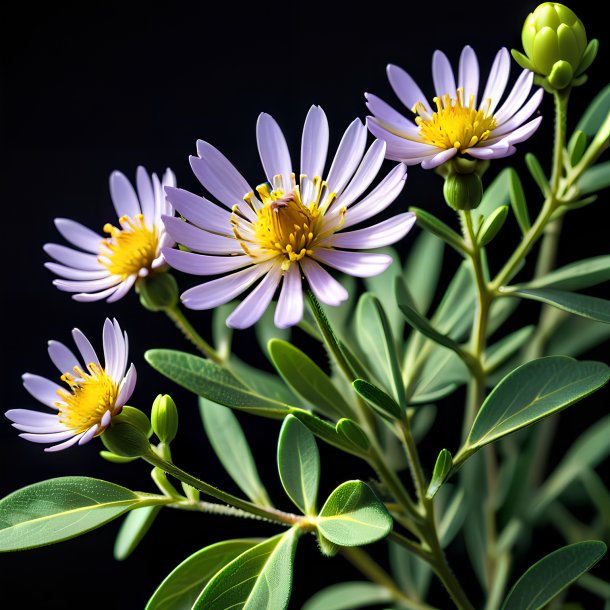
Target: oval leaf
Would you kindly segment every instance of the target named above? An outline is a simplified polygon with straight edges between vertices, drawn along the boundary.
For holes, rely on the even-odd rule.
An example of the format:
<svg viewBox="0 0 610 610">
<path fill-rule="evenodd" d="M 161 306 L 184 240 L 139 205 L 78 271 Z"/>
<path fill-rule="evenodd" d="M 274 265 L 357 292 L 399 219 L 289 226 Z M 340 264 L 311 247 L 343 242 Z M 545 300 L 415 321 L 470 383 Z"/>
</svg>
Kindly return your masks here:
<svg viewBox="0 0 610 610">
<path fill-rule="evenodd" d="M 320 467 L 319 453 L 313 434 L 296 417 L 289 415 L 283 423 L 279 438 L 277 459 L 280 478 L 285 491 L 298 508 L 306 515 L 315 515 L 317 494 L 319 485 Z"/>
<path fill-rule="evenodd" d="M 605 364 L 592 361 L 580 362 L 571 358 L 562 356 L 550 356 L 529 362 L 516 369 L 498 384 L 484 402 L 472 427 L 464 449 L 469 453 L 493 441 L 550 415 L 582 399 L 604 385 L 610 377 L 610 369 Z"/>
<path fill-rule="evenodd" d="M 302 606 L 301 610 L 347 610 L 358 609 L 369 605 L 380 604 L 393 601 L 390 592 L 385 588 L 373 583 L 367 582 L 358 582 L 344 582 L 330 586 L 318 592 L 313 596 Z"/>
<path fill-rule="evenodd" d="M 64 541 L 92 530 L 101 526 L 134 508 L 149 505 L 155 502 L 159 497 L 144 498 L 126 488 L 104 481 L 86 477 L 75 476 L 57 478 L 37 483 L 15 491 L 0 501 L 0 552 L 22 550 Z"/>
<path fill-rule="evenodd" d="M 501 610 L 538 610 L 542 608 L 564 589 L 593 567 L 603 556 L 606 551 L 606 545 L 600 541 L 583 541 L 563 547 L 541 559 L 527 570 L 516 583 L 509 593 L 503 605 Z"/>
<path fill-rule="evenodd" d="M 273 339 L 269 341 L 268 348 L 273 364 L 284 380 L 298 396 L 302 397 L 308 404 L 324 415 L 335 420 L 346 415 L 352 415 L 352 409 L 341 395 L 329 377 L 312 359 L 299 349 L 287 342 L 279 339 Z"/>
<path fill-rule="evenodd" d="M 225 610 L 229 608 L 240 608 L 244 610 L 258 610 L 265 609 L 282 610 L 288 606 L 292 584 L 292 569 L 299 533 L 299 529 L 293 528 L 287 532 L 274 537 L 244 552 L 226 566 L 211 579 L 193 606 L 193 610 Z"/>
<path fill-rule="evenodd" d="M 238 420 L 230 408 L 217 404 L 200 397 L 199 402 L 200 412 L 206 433 L 215 452 L 227 472 L 238 486 L 252 502 L 264 506 L 273 506 L 261 481 L 249 446 Z"/>
<path fill-rule="evenodd" d="M 486 218 L 479 232 L 478 239 L 480 245 L 485 246 L 493 240 L 504 224 L 508 215 L 508 206 L 499 206 L 490 216 Z"/>
<path fill-rule="evenodd" d="M 431 499 L 434 497 L 449 474 L 452 467 L 452 457 L 450 452 L 446 449 L 442 449 L 437 458 L 431 479 L 426 493 L 426 497 Z"/>
<path fill-rule="evenodd" d="M 548 180 L 536 156 L 530 152 L 525 155 L 525 163 L 537 185 L 545 197 L 547 196 L 550 191 Z M 584 152 L 584 143 L 583 145 L 583 149 L 581 153 Z M 585 144 L 586 142 L 586 136 L 585 138 Z"/>
<path fill-rule="evenodd" d="M 149 506 L 141 508 L 135 509 L 127 515 L 122 524 L 116 539 L 114 549 L 114 558 L 120 561 L 128 558 L 147 533 L 162 507 L 160 506 Z"/>
<path fill-rule="evenodd" d="M 214 575 L 237 557 L 253 547 L 261 541 L 244 539 L 238 539 L 220 542 L 204 548 L 190 556 L 175 568 L 158 587 L 146 606 L 145 610 L 181 610 L 190 609 L 203 589 Z"/>
<path fill-rule="evenodd" d="M 368 452 L 371 445 L 369 438 L 359 424 L 352 420 L 343 417 L 336 425 L 336 430 L 359 450 L 364 453 Z"/>
<path fill-rule="evenodd" d="M 377 497 L 369 486 L 362 482 L 357 480 L 345 482 L 334 490 L 328 498 L 320 512 L 317 523 L 318 528 L 325 538 L 340 546 L 358 546 L 371 543 L 383 538 L 391 531 L 393 523 L 391 517 L 383 504 Z"/>
<path fill-rule="evenodd" d="M 356 379 L 352 384 L 357 393 L 361 396 L 379 413 L 384 417 L 391 420 L 396 419 L 401 420 L 403 416 L 403 411 L 396 401 L 382 390 L 363 379 Z"/>
</svg>

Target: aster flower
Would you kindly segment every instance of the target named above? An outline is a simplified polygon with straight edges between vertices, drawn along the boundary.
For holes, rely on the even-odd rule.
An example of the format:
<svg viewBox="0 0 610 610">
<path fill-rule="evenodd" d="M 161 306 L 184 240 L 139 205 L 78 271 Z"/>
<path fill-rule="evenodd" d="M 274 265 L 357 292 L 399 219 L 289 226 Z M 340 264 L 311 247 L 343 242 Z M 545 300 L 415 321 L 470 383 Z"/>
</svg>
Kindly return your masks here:
<svg viewBox="0 0 610 610">
<path fill-rule="evenodd" d="M 515 145 L 529 138 L 540 125 L 541 116 L 526 123 L 541 103 L 543 90 L 539 89 L 527 100 L 533 84 L 534 73 L 526 69 L 522 72 L 503 104 L 497 108 L 507 86 L 510 69 L 510 55 L 504 47 L 497 53 L 479 102 L 479 66 L 476 54 L 470 46 L 465 46 L 460 56 L 457 81 L 447 56 L 438 49 L 433 55 L 432 72 L 436 96 L 430 106 L 421 90 L 409 74 L 396 65 L 388 65 L 387 72 L 390 83 L 397 96 L 416 116 L 413 123 L 375 95 L 365 93 L 368 108 L 374 116 L 367 118 L 367 125 L 372 134 L 387 143 L 387 158 L 401 161 L 408 165 L 421 164 L 424 169 L 435 168 L 458 154 L 464 154 L 479 159 L 493 159 L 509 156 L 515 152 Z"/>
<path fill-rule="evenodd" d="M 137 279 L 148 276 L 152 272 L 161 269 L 165 263 L 160 248 L 174 245 L 161 220 L 161 214 L 171 215 L 173 211 L 164 194 L 163 186 L 175 186 L 175 175 L 167 169 L 161 183 L 155 173 L 151 178 L 143 167 L 138 167 L 136 175 L 137 194 L 128 179 L 121 172 L 115 171 L 110 175 L 110 193 L 118 218 L 118 227 L 108 223 L 102 228 L 109 236 L 105 238 L 75 221 L 62 218 L 55 219 L 55 224 L 61 235 L 79 250 L 56 244 L 45 244 L 44 251 L 56 261 L 44 265 L 61 278 L 52 282 L 61 290 L 74 293 L 73 298 L 78 301 L 88 302 L 105 299 L 109 302 L 117 301 L 129 291 Z"/>
<path fill-rule="evenodd" d="M 80 330 L 74 328 L 72 335 L 81 357 L 81 361 L 66 345 L 56 341 L 49 341 L 48 352 L 53 363 L 61 372 L 61 379 L 68 387 L 63 387 L 44 377 L 27 373 L 23 375 L 24 388 L 35 398 L 55 412 L 49 414 L 27 409 L 13 409 L 4 413 L 15 428 L 22 431 L 21 437 L 36 443 L 59 443 L 45 449 L 45 451 L 58 451 L 76 444 L 83 445 L 102 433 L 108 426 L 113 416 L 117 415 L 130 397 L 134 389 L 136 381 L 136 371 L 133 363 L 127 371 L 128 357 L 128 335 L 122 332 L 117 320 L 105 319 L 103 330 L 104 367 L 90 342 Z"/>
<path fill-rule="evenodd" d="M 233 328 L 245 328 L 255 323 L 265 311 L 277 289 L 281 285 L 275 317 L 277 327 L 286 327 L 299 323 L 303 314 L 303 296 L 302 275 L 317 298 L 328 305 L 338 305 L 348 297 L 347 290 L 324 269 L 323 264 L 360 278 L 382 273 L 392 261 L 386 254 L 357 251 L 376 248 L 396 242 L 408 232 L 416 219 L 412 213 L 403 213 L 375 225 L 350 231 L 343 231 L 368 219 L 385 209 L 401 193 L 406 177 L 406 167 L 400 163 L 365 198 L 359 199 L 377 175 L 385 154 L 385 142 L 375 141 L 365 154 L 367 131 L 359 119 L 354 120 L 345 132 L 326 178 L 322 179 L 327 155 L 329 131 L 326 115 L 321 108 L 313 106 L 308 113 L 303 129 L 299 180 L 295 176 L 286 140 L 276 121 L 268 114 L 260 114 L 257 125 L 258 149 L 267 180 L 254 191 L 233 165 L 214 146 L 202 141 L 197 142 L 198 157 L 191 157 L 191 167 L 204 188 L 225 207 L 181 189 L 167 187 L 166 192 L 173 206 L 188 222 L 172 217 L 163 217 L 168 233 L 193 252 L 164 248 L 163 253 L 171 267 L 196 275 L 227 275 L 187 290 L 182 296 L 183 303 L 191 309 L 208 309 L 230 301 L 260 280 L 258 284 L 226 320 Z"/>
</svg>

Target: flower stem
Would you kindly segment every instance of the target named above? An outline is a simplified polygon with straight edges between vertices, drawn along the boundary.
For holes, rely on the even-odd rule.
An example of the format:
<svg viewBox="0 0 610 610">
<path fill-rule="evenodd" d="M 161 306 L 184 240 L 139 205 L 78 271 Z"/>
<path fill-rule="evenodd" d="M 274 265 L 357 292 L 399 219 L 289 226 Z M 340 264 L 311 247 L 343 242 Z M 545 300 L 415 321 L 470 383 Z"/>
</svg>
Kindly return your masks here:
<svg viewBox="0 0 610 610">
<path fill-rule="evenodd" d="M 216 350 L 204 340 L 194 328 L 181 310 L 179 305 L 172 306 L 163 310 L 169 318 L 188 340 L 205 356 L 217 364 L 223 364 L 223 360 Z"/>
</svg>

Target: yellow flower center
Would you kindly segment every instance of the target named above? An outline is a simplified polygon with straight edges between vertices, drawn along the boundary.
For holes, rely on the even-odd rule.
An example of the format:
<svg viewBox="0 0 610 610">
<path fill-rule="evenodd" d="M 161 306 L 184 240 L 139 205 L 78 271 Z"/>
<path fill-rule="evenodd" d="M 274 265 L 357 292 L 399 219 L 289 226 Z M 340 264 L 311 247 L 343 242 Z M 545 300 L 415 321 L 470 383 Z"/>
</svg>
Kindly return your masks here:
<svg viewBox="0 0 610 610">
<path fill-rule="evenodd" d="M 122 230 L 108 223 L 104 227 L 103 231 L 112 236 L 101 243 L 100 262 L 114 275 L 119 275 L 124 279 L 131 275 L 137 274 L 142 270 L 149 270 L 153 261 L 157 257 L 158 239 L 157 229 L 153 226 L 152 230 L 145 225 L 143 215 L 139 214 L 133 219 L 127 216 L 123 216 L 119 220 Z"/>
<path fill-rule="evenodd" d="M 62 401 L 54 404 L 59 408 L 59 420 L 76 434 L 87 431 L 92 425 L 100 422 L 106 411 L 113 410 L 118 396 L 118 386 L 98 364 L 90 363 L 87 367 L 87 372 L 82 371 L 78 366 L 74 368 L 75 375 L 66 372 L 60 379 L 69 385 L 69 390 L 61 389 L 56 392 Z"/>
<path fill-rule="evenodd" d="M 322 235 L 322 222 L 325 214 L 335 197 L 334 193 L 327 193 L 326 184 L 318 176 L 312 180 L 313 192 L 310 203 L 306 204 L 302 201 L 300 187 L 294 184 L 294 175 L 292 190 L 286 193 L 281 187 L 270 190 L 269 184 L 262 184 L 256 188 L 263 205 L 253 205 L 254 194 L 250 193 L 243 197 L 256 213 L 257 219 L 252 222 L 253 231 L 246 233 L 237 206 L 233 210 L 231 221 L 234 233 L 245 253 L 256 259 L 265 260 L 274 255 L 283 255 L 282 270 L 287 270 L 292 262 L 296 262 L 307 256 L 312 256 L 315 243 Z M 339 210 L 340 219 L 338 225 L 342 224 L 345 210 Z M 279 175 L 274 182 L 278 183 Z"/>
<path fill-rule="evenodd" d="M 416 124 L 420 127 L 419 134 L 426 143 L 446 149 L 455 148 L 460 152 L 464 152 L 468 149 L 487 139 L 492 131 L 496 126 L 496 119 L 489 111 L 491 99 L 487 99 L 485 104 L 480 110 L 474 109 L 474 95 L 470 96 L 468 106 L 464 105 L 464 93 L 463 88 L 458 88 L 455 99 L 446 94 L 442 98 L 436 97 L 433 100 L 438 110 L 431 115 L 427 113 L 423 104 L 419 101 L 412 110 L 419 115 L 415 119 Z"/>
</svg>

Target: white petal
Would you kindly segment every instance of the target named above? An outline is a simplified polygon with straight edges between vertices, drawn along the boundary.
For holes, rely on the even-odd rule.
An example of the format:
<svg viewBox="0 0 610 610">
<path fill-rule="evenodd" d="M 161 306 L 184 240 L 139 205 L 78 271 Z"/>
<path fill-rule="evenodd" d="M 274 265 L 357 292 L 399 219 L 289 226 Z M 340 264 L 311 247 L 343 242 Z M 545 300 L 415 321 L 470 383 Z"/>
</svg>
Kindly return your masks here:
<svg viewBox="0 0 610 610">
<path fill-rule="evenodd" d="M 372 117 L 367 117 L 367 126 L 372 135 L 386 142 L 386 158 L 391 159 L 400 160 L 408 165 L 417 164 L 421 162 L 421 158 L 431 155 L 435 155 L 440 151 L 439 147 L 427 144 L 423 142 L 405 138 L 396 135 L 388 131 L 382 126 Z"/>
<path fill-rule="evenodd" d="M 510 56 L 506 48 L 502 48 L 497 54 L 489 74 L 484 92 L 481 99 L 481 106 L 485 106 L 487 98 L 491 100 L 491 104 L 488 112 L 493 113 L 503 95 L 508 81 L 510 70 Z"/>
<path fill-rule="evenodd" d="M 265 173 L 270 184 L 274 185 L 274 177 L 279 174 L 282 178 L 282 186 L 285 193 L 290 192 L 292 183 L 291 179 L 292 169 L 290 156 L 287 144 L 284 136 L 278 124 L 269 114 L 261 113 L 258 119 L 256 129 L 257 142 L 259 153 Z"/>
<path fill-rule="evenodd" d="M 492 135 L 494 139 L 517 129 L 534 113 L 539 106 L 542 100 L 545 91 L 540 87 L 523 107 L 508 120 L 493 130 Z"/>
<path fill-rule="evenodd" d="M 12 409 L 5 412 L 5 416 L 11 421 L 17 424 L 25 426 L 37 427 L 50 426 L 58 423 L 58 418 L 57 414 L 48 414 L 26 409 Z"/>
<path fill-rule="evenodd" d="M 18 436 L 32 442 L 41 443 L 49 443 L 66 440 L 71 437 L 75 434 L 73 430 L 66 430 L 61 432 L 51 433 L 45 433 L 41 434 L 33 433 L 23 433 Z"/>
<path fill-rule="evenodd" d="M 227 273 L 248 265 L 253 263 L 253 259 L 249 256 L 245 255 L 229 256 L 211 256 L 172 249 L 163 249 L 164 257 L 168 264 L 175 269 L 193 275 L 214 275 Z"/>
<path fill-rule="evenodd" d="M 274 319 L 275 325 L 279 328 L 287 328 L 295 325 L 302 319 L 303 313 L 303 294 L 300 269 L 298 265 L 292 264 L 284 274 L 283 279 L 282 286 L 275 313 Z"/>
<path fill-rule="evenodd" d="M 419 138 L 419 127 L 395 110 L 388 104 L 373 94 L 365 93 L 367 101 L 366 105 L 381 125 L 391 132 L 399 136 L 407 138 Z"/>
<path fill-rule="evenodd" d="M 395 243 L 404 237 L 413 226 L 416 220 L 415 214 L 408 212 L 396 216 L 369 227 L 353 231 L 338 233 L 331 236 L 320 245 L 352 249 L 372 249 L 386 246 Z"/>
<path fill-rule="evenodd" d="M 26 373 L 22 377 L 24 387 L 31 395 L 43 404 L 57 410 L 57 408 L 54 403 L 61 400 L 57 392 L 62 389 L 59 385 L 43 377 L 37 375 Z"/>
<path fill-rule="evenodd" d="M 226 321 L 227 326 L 233 328 L 242 329 L 250 327 L 259 320 L 269 305 L 273 297 L 282 276 L 281 264 L 279 262 L 272 267 L 262 280 L 228 317 Z"/>
<path fill-rule="evenodd" d="M 146 224 L 151 223 L 155 215 L 155 197 L 150 176 L 144 167 L 138 166 L 136 173 L 136 183 L 140 206 Z"/>
<path fill-rule="evenodd" d="M 48 447 L 43 450 L 46 452 L 54 452 L 66 449 L 75 444 L 81 439 L 82 433 L 73 437 L 62 443 Z"/>
<path fill-rule="evenodd" d="M 75 246 L 89 252 L 98 253 L 102 242 L 104 238 L 85 226 L 72 220 L 63 218 L 57 218 L 54 222 L 57 229 L 64 238 Z"/>
<path fill-rule="evenodd" d="M 327 117 L 321 107 L 317 106 L 312 106 L 309 111 L 306 118 L 303 130 L 301 146 L 301 161 L 300 172 L 311 179 L 317 176 L 321 177 L 323 172 L 328 149 L 329 135 L 329 129 Z"/>
<path fill-rule="evenodd" d="M 457 148 L 450 148 L 442 151 L 426 160 L 422 161 L 421 165 L 423 169 L 432 169 L 437 167 L 441 165 L 452 158 L 457 154 Z"/>
<path fill-rule="evenodd" d="M 136 385 L 137 377 L 135 366 L 132 363 L 121 385 L 115 406 L 115 409 L 119 409 L 124 406 L 131 396 Z"/>
<path fill-rule="evenodd" d="M 477 58 L 473 49 L 468 45 L 464 47 L 460 56 L 459 65 L 458 87 L 463 87 L 464 91 L 464 105 L 469 106 L 471 96 L 474 96 L 474 107 L 477 107 L 477 98 L 479 82 L 479 67 Z"/>
<path fill-rule="evenodd" d="M 108 269 L 100 265 L 100 269 L 95 271 L 91 271 L 76 269 L 55 263 L 45 263 L 44 266 L 55 274 L 65 279 L 78 280 L 89 280 L 100 279 L 110 275 Z"/>
<path fill-rule="evenodd" d="M 512 117 L 515 113 L 525 102 L 532 88 L 534 76 L 533 72 L 524 69 L 504 103 L 494 115 L 499 126 Z"/>
<path fill-rule="evenodd" d="M 237 240 L 233 235 L 227 236 L 209 232 L 194 226 L 175 217 L 163 216 L 163 221 L 168 232 L 176 242 L 181 244 L 194 251 L 212 254 L 239 254 L 244 252 Z"/>
<path fill-rule="evenodd" d="M 119 289 L 125 285 L 125 282 L 123 282 L 118 284 L 100 292 L 86 293 L 77 293 L 72 295 L 72 297 L 75 301 L 82 302 L 93 302 L 112 297 Z"/>
<path fill-rule="evenodd" d="M 406 107 L 411 111 L 416 104 L 421 103 L 427 112 L 430 112 L 426 99 L 422 91 L 409 74 L 399 67 L 395 65 L 387 65 L 387 73 L 390 84 L 397 96 Z"/>
<path fill-rule="evenodd" d="M 57 367 L 61 374 L 73 372 L 74 367 L 78 366 L 82 366 L 76 357 L 70 349 L 60 342 L 52 340 L 48 342 L 48 352 L 53 364 Z"/>
<path fill-rule="evenodd" d="M 322 267 L 312 259 L 308 257 L 304 257 L 300 262 L 301 266 L 310 288 L 318 300 L 333 307 L 348 299 L 349 295 L 346 289 Z"/>
<path fill-rule="evenodd" d="M 87 443 L 94 437 L 97 432 L 99 427 L 97 423 L 96 423 L 87 430 L 80 438 L 78 442 L 79 445 L 83 445 Z"/>
<path fill-rule="evenodd" d="M 432 68 L 433 78 L 436 95 L 441 98 L 444 95 L 449 95 L 454 99 L 457 91 L 453 70 L 446 55 L 442 51 L 438 50 L 434 52 L 432 60 Z"/>
<path fill-rule="evenodd" d="M 98 260 L 96 255 L 88 254 L 57 244 L 46 244 L 42 247 L 46 253 L 61 264 L 81 270 L 97 271 L 104 268 Z"/>
<path fill-rule="evenodd" d="M 66 292 L 91 293 L 107 289 L 112 286 L 115 286 L 121 282 L 121 276 L 115 275 L 109 275 L 109 276 L 94 280 L 65 280 L 59 279 L 52 282 L 59 289 Z"/>
<path fill-rule="evenodd" d="M 314 251 L 314 258 L 340 271 L 356 277 L 368 277 L 382 273 L 392 263 L 392 258 L 386 254 L 374 253 L 367 253 L 335 250 L 322 248 Z"/>
<path fill-rule="evenodd" d="M 107 301 L 109 303 L 115 302 L 121 299 L 127 294 L 134 284 L 137 278 L 136 274 L 129 276 L 119 284 L 118 288 L 108 296 Z"/>
<path fill-rule="evenodd" d="M 329 192 L 335 192 L 338 197 L 347 183 L 354 173 L 363 156 L 366 143 L 367 130 L 359 119 L 355 119 L 349 126 L 343 136 L 338 148 L 330 169 L 326 180 Z"/>
<path fill-rule="evenodd" d="M 113 171 L 110 177 L 110 191 L 112 200 L 118 217 L 125 215 L 133 218 L 142 212 L 133 186 L 123 173 L 117 171 Z"/>
<path fill-rule="evenodd" d="M 169 200 L 178 212 L 181 215 L 193 224 L 209 231 L 225 234 L 229 234 L 232 232 L 230 222 L 231 214 L 213 202 L 182 189 L 166 187 L 167 196 Z"/>
<path fill-rule="evenodd" d="M 75 328 L 72 332 L 73 339 L 79 350 L 85 365 L 86 366 L 92 363 L 100 367 L 100 362 L 95 351 L 90 342 L 87 338 L 79 329 Z"/>
<path fill-rule="evenodd" d="M 337 205 L 348 207 L 365 191 L 376 177 L 383 162 L 385 154 L 386 146 L 385 142 L 381 140 L 375 140 L 364 157 L 353 178 L 337 201 Z"/>
</svg>

